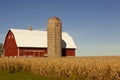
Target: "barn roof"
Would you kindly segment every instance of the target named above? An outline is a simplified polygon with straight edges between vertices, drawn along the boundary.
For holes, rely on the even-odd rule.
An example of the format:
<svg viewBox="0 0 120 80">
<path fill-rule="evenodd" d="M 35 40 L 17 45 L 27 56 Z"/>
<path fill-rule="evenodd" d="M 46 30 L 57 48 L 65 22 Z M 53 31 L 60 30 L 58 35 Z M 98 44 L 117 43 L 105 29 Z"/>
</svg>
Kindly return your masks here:
<svg viewBox="0 0 120 80">
<path fill-rule="evenodd" d="M 10 29 L 10 30 L 14 35 L 16 42 L 17 46 L 20 47 L 33 47 L 38 48 L 42 47 L 43 48 L 47 48 L 47 31 L 43 31 L 33 30 L 32 31 L 30 30 L 16 29 Z M 62 32 L 62 48 L 76 48 L 76 46 L 72 38 L 68 33 L 64 32 Z"/>
</svg>

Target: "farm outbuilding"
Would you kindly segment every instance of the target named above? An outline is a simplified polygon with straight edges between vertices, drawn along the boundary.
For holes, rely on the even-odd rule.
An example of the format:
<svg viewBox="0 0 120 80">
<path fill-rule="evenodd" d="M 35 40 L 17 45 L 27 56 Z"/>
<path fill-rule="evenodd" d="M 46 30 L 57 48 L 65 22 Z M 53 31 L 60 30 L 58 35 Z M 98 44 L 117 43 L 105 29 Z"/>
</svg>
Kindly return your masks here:
<svg viewBox="0 0 120 80">
<path fill-rule="evenodd" d="M 47 47 L 48 49 L 47 42 L 47 31 L 30 30 L 18 29 L 9 29 L 9 30 L 6 36 L 4 44 L 4 55 L 8 57 L 12 56 L 13 57 L 31 56 L 39 57 L 46 56 L 47 56 L 48 52 L 47 54 Z M 64 32 L 62 32 L 62 56 L 75 56 L 75 53 L 76 47 L 75 43 L 73 39 L 68 33 Z"/>
</svg>

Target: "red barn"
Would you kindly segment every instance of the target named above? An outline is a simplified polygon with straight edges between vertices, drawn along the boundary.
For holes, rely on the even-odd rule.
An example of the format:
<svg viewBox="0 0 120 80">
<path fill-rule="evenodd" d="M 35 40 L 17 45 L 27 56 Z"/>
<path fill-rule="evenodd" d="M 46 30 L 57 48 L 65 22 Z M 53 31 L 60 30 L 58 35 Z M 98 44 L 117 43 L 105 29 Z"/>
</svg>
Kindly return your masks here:
<svg viewBox="0 0 120 80">
<path fill-rule="evenodd" d="M 15 29 L 10 29 L 7 34 L 5 39 L 4 46 L 4 55 L 8 57 L 12 56 L 13 57 L 31 56 L 37 56 L 35 57 L 46 56 L 47 54 L 47 31 L 43 31 L 31 30 Z M 62 32 L 62 56 L 75 56 L 76 45 L 75 44 L 72 38 L 68 33 L 64 32 Z"/>
</svg>

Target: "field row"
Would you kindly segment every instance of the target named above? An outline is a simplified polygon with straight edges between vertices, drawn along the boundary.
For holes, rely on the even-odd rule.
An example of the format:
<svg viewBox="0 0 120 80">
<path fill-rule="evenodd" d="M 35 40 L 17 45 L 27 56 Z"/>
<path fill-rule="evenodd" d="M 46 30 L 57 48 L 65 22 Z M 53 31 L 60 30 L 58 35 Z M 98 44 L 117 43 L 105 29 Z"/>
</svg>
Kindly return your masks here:
<svg viewBox="0 0 120 80">
<path fill-rule="evenodd" d="M 120 57 L 73 57 L 69 58 L 70 57 L 66 58 L 0 58 L 0 70 L 6 70 L 11 72 L 12 73 L 18 72 L 20 71 L 25 72 L 29 72 L 33 74 L 39 75 L 45 77 L 52 77 L 61 78 L 65 80 L 65 79 L 74 80 L 120 80 Z"/>
</svg>

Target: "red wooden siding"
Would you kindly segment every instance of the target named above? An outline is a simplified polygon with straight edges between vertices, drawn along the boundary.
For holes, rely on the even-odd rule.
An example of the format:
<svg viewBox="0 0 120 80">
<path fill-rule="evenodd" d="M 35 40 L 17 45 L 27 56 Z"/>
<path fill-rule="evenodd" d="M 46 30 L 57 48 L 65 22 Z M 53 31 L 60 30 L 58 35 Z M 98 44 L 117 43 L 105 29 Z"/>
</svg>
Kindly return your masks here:
<svg viewBox="0 0 120 80">
<path fill-rule="evenodd" d="M 75 49 L 66 49 L 66 56 L 75 56 Z"/>
<path fill-rule="evenodd" d="M 19 48 L 19 56 L 29 56 L 38 57 L 42 57 L 46 55 L 47 53 L 47 49 L 45 48 L 27 48 L 21 47 L 23 48 Z"/>
<path fill-rule="evenodd" d="M 38 57 L 42 57 L 47 54 L 47 48 L 19 48 L 19 55 L 22 56 L 29 56 Z M 62 49 L 62 56 L 75 56 L 75 49 Z"/>
<path fill-rule="evenodd" d="M 15 40 L 13 33 L 10 31 L 9 31 L 6 37 L 4 45 L 4 50 L 5 56 L 9 56 L 7 57 L 12 56 L 18 56 L 17 52 L 18 54 L 18 50 Z"/>
<path fill-rule="evenodd" d="M 75 49 L 62 49 L 62 56 L 75 56 Z"/>
</svg>

